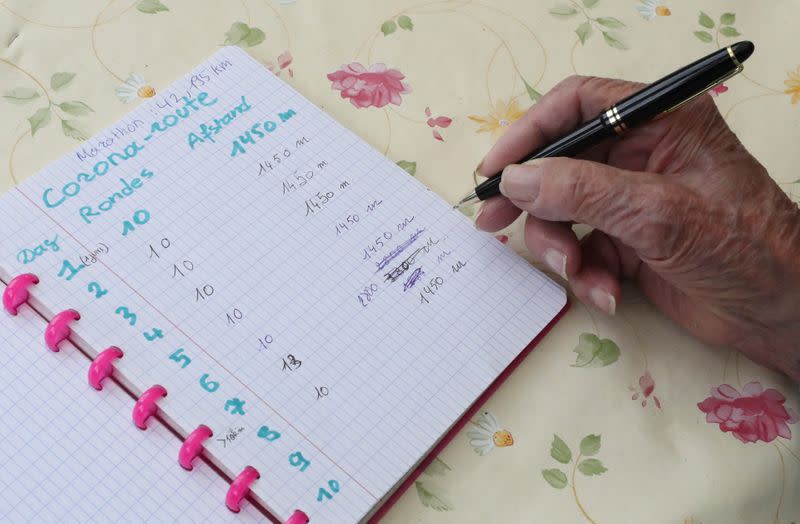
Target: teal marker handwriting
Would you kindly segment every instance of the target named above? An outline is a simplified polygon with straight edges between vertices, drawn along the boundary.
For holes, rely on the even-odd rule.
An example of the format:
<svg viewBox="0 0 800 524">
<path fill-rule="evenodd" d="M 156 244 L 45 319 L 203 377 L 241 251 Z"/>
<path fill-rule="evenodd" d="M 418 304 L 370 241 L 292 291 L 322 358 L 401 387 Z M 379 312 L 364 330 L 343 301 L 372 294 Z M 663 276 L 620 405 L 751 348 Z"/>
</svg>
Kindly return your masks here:
<svg viewBox="0 0 800 524">
<path fill-rule="evenodd" d="M 158 339 L 163 339 L 164 335 L 162 330 L 158 328 L 152 328 L 150 332 L 144 332 L 142 333 L 144 337 L 148 342 L 152 342 Z"/>
<path fill-rule="evenodd" d="M 232 414 L 244 415 L 245 413 L 244 409 L 245 401 L 241 400 L 238 398 L 233 398 L 228 400 L 227 400 L 224 407 L 226 411 Z"/>
<path fill-rule="evenodd" d="M 304 472 L 311 464 L 310 460 L 306 459 L 301 452 L 297 451 L 289 455 L 289 462 L 293 467 L 298 467 L 301 472 Z"/>
<path fill-rule="evenodd" d="M 138 189 L 142 188 L 144 184 L 155 176 L 153 172 L 147 169 L 143 168 L 138 176 L 128 180 L 124 178 L 119 178 L 120 184 L 120 188 L 110 195 L 95 206 L 82 206 L 78 212 L 85 223 L 92 224 L 93 220 L 107 212 L 111 211 L 118 203 L 126 198 L 134 195 Z"/>
<path fill-rule="evenodd" d="M 82 186 L 93 182 L 96 178 L 105 176 L 113 168 L 130 159 L 135 157 L 144 149 L 144 145 L 140 145 L 135 140 L 123 148 L 122 152 L 112 152 L 106 158 L 95 163 L 91 172 L 82 172 L 77 174 L 74 180 L 66 183 L 59 189 L 49 188 L 45 189 L 42 195 L 42 200 L 47 208 L 55 208 L 61 205 L 67 200 L 76 196 L 80 193 Z"/>
<path fill-rule="evenodd" d="M 245 154 L 247 151 L 244 144 L 249 144 L 253 145 L 267 135 L 272 133 L 278 128 L 279 124 L 285 122 L 297 114 L 294 110 L 290 108 L 286 111 L 278 114 L 276 118 L 279 122 L 268 119 L 262 122 L 258 122 L 252 125 L 248 131 L 241 135 L 232 144 L 231 157 L 235 157 L 239 154 Z"/>
<path fill-rule="evenodd" d="M 234 107 L 219 118 L 215 118 L 211 124 L 206 123 L 202 123 L 197 131 L 193 131 L 188 135 L 187 140 L 190 147 L 193 151 L 198 143 L 202 144 L 208 141 L 216 143 L 214 136 L 220 133 L 224 128 L 230 124 L 240 115 L 250 110 L 252 107 L 246 100 L 245 96 L 242 96 L 240 104 Z"/>
<path fill-rule="evenodd" d="M 68 260 L 64 260 L 58 273 L 58 276 L 64 278 L 68 281 L 70 281 L 82 270 L 86 268 L 86 265 L 81 263 L 77 267 L 71 264 Z"/>
<path fill-rule="evenodd" d="M 17 259 L 21 264 L 28 264 L 32 262 L 37 258 L 48 252 L 56 252 L 60 251 L 58 235 L 55 235 L 52 240 L 45 239 L 43 242 L 33 248 L 23 248 L 18 252 Z"/>
<path fill-rule="evenodd" d="M 101 298 L 108 294 L 108 290 L 102 288 L 99 283 L 93 281 L 88 284 L 87 288 L 89 292 L 94 294 L 97 299 Z"/>
<path fill-rule="evenodd" d="M 122 236 L 126 236 L 136 230 L 136 227 L 144 225 L 150 220 L 151 214 L 146 210 L 137 210 L 133 215 L 132 220 L 125 220 L 123 223 Z"/>
<path fill-rule="evenodd" d="M 60 206 L 70 199 L 79 195 L 83 187 L 104 176 L 126 161 L 136 157 L 144 149 L 146 145 L 135 140 L 119 150 L 110 153 L 102 159 L 94 163 L 91 170 L 76 174 L 73 180 L 67 182 L 59 188 L 48 187 L 42 192 L 42 200 L 47 208 L 55 208 Z M 158 134 L 166 132 L 194 113 L 198 112 L 204 107 L 209 107 L 214 105 L 218 102 L 218 98 L 209 98 L 208 92 L 200 92 L 195 99 L 189 96 L 182 97 L 183 105 L 150 125 L 150 132 L 142 138 L 143 143 L 151 140 Z"/>
<path fill-rule="evenodd" d="M 158 133 L 162 133 L 177 125 L 181 121 L 189 117 L 194 112 L 198 112 L 203 108 L 200 106 L 209 107 L 215 105 L 219 100 L 216 98 L 209 100 L 207 92 L 200 92 L 196 98 L 191 98 L 185 95 L 180 99 L 185 103 L 173 112 L 166 115 L 159 121 L 153 122 L 150 127 L 150 134 L 144 137 L 145 142 L 151 139 Z"/>
<path fill-rule="evenodd" d="M 221 384 L 217 381 L 213 381 L 209 380 L 209 374 L 205 373 L 200 377 L 199 382 L 202 388 L 208 392 L 212 393 L 218 390 Z"/>
<path fill-rule="evenodd" d="M 179 348 L 168 357 L 172 360 L 176 362 L 180 365 L 182 369 L 189 365 L 191 362 L 191 358 L 184 354 L 184 348 Z"/>
<path fill-rule="evenodd" d="M 136 314 L 131 312 L 128 307 L 124 306 L 120 306 L 115 310 L 115 314 L 123 316 L 124 319 L 128 321 L 131 326 L 135 326 L 138 318 Z"/>
<path fill-rule="evenodd" d="M 321 502 L 332 499 L 334 495 L 340 491 L 340 485 L 338 481 L 334 479 L 328 481 L 328 487 L 330 490 L 323 488 L 319 488 L 317 497 L 317 501 Z"/>
<path fill-rule="evenodd" d="M 272 442 L 279 439 L 281 437 L 281 433 L 272 429 L 265 425 L 264 425 L 257 431 L 257 436 L 269 442 Z"/>
</svg>

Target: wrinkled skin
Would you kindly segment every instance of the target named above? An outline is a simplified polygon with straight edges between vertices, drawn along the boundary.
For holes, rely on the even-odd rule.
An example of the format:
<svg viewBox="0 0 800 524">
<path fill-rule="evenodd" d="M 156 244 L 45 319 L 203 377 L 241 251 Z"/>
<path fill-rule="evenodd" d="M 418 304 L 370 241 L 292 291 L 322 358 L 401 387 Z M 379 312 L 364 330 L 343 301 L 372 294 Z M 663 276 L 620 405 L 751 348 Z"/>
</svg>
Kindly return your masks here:
<svg viewBox="0 0 800 524">
<path fill-rule="evenodd" d="M 612 315 L 621 296 L 620 279 L 632 279 L 657 307 L 704 342 L 735 347 L 753 359 L 800 381 L 800 211 L 729 129 L 709 96 L 702 96 L 686 106 L 627 133 L 623 138 L 604 141 L 577 159 L 557 158 L 536 160 L 524 165 L 510 165 L 504 172 L 501 195 L 484 202 L 475 222 L 478 228 L 493 232 L 507 226 L 523 212 L 527 212 L 524 240 L 532 255 L 566 278 L 577 298 Z M 560 83 L 509 129 L 479 165 L 478 173 L 488 177 L 570 130 L 641 87 L 635 83 L 591 77 L 572 77 Z M 572 230 L 572 223 L 587 224 L 595 229 L 579 241 Z"/>
</svg>

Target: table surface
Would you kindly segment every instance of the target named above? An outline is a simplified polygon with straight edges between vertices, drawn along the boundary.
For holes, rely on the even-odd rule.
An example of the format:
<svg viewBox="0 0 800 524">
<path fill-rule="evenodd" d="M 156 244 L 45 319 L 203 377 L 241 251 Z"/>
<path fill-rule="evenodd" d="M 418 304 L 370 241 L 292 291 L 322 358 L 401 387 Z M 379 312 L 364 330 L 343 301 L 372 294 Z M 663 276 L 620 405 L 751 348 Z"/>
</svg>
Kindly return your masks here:
<svg viewBox="0 0 800 524">
<path fill-rule="evenodd" d="M 756 42 L 756 49 L 743 74 L 727 82 L 715 99 L 728 123 L 792 198 L 800 198 L 796 148 L 800 140 L 800 58 L 794 44 L 800 8 L 798 1 L 648 0 L 240 0 L 236 1 L 154 0 L 0 0 L 0 189 L 7 190 L 126 113 L 145 96 L 152 95 L 223 45 L 240 45 L 304 94 L 450 202 L 471 189 L 473 168 L 504 129 L 561 79 L 576 73 L 648 81 L 742 37 Z M 742 395 L 783 421 L 780 398 L 790 414 L 800 411 L 799 387 L 728 349 L 704 346 L 652 308 L 634 288 L 628 286 L 615 318 L 606 317 L 577 304 L 487 403 L 482 411 L 451 443 L 388 514 L 385 522 L 543 522 L 788 523 L 800 520 L 800 424 L 789 425 L 791 436 L 746 443 L 707 419 L 697 405 L 715 394 L 723 405 Z M 388 105 L 376 108 L 374 97 L 342 98 L 326 75 L 346 66 L 381 71 L 379 64 L 399 71 L 410 89 L 397 92 Z M 502 238 L 525 256 L 518 222 Z"/>
</svg>

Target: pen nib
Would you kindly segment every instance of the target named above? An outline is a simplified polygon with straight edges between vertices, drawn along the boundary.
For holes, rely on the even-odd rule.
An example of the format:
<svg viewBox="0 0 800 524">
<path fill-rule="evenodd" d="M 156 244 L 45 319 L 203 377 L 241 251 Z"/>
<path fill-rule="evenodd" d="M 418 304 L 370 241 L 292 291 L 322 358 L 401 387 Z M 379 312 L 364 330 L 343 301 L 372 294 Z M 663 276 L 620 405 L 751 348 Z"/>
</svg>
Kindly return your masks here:
<svg viewBox="0 0 800 524">
<path fill-rule="evenodd" d="M 462 199 L 457 203 L 453 206 L 453 209 L 457 209 L 463 205 L 471 203 L 476 200 L 478 199 L 477 194 L 473 192 Z"/>
</svg>

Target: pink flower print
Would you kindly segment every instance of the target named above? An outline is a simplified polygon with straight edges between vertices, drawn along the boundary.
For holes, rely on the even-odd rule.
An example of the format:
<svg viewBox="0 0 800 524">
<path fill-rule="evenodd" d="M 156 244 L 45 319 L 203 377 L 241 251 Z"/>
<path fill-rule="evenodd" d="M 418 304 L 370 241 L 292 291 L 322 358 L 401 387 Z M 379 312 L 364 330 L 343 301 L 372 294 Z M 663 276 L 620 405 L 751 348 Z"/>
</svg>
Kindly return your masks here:
<svg viewBox="0 0 800 524">
<path fill-rule="evenodd" d="M 433 129 L 432 133 L 435 139 L 441 141 L 445 141 L 441 134 L 436 128 L 445 128 L 449 127 L 452 122 L 451 118 L 443 116 L 432 117 L 432 113 L 429 107 L 425 107 L 425 113 L 428 118 L 427 121 L 427 125 Z"/>
<path fill-rule="evenodd" d="M 780 392 L 771 388 L 764 390 L 759 382 L 750 382 L 743 387 L 741 392 L 726 383 L 711 389 L 711 396 L 696 405 L 706 414 L 706 422 L 718 424 L 721 431 L 732 433 L 734 437 L 745 443 L 758 441 L 771 442 L 779 436 L 790 440 L 792 435 L 789 425 L 798 422 L 798 415 L 784 406 L 785 398 Z"/>
<path fill-rule="evenodd" d="M 629 387 L 630 390 L 634 392 L 631 398 L 635 401 L 642 397 L 641 403 L 642 407 L 646 407 L 648 399 L 652 397 L 654 403 L 658 409 L 661 409 L 661 403 L 657 396 L 653 395 L 655 388 L 655 382 L 649 371 L 646 370 L 644 374 L 638 379 L 638 388 Z"/>
<path fill-rule="evenodd" d="M 293 60 L 292 54 L 288 50 L 283 53 L 277 57 L 277 69 L 275 63 L 271 62 L 267 62 L 266 64 L 270 71 L 272 71 L 276 76 L 280 76 L 280 75 L 283 70 L 287 70 L 290 77 L 293 77 L 293 70 L 289 67 Z"/>
<path fill-rule="evenodd" d="M 292 62 L 293 58 L 289 50 L 285 51 L 285 52 L 278 56 L 278 64 L 281 69 L 287 68 Z"/>
<path fill-rule="evenodd" d="M 720 84 L 709 90 L 709 94 L 713 97 L 717 97 L 719 95 L 728 91 L 728 87 L 723 84 Z"/>
<path fill-rule="evenodd" d="M 341 98 L 347 98 L 356 108 L 366 108 L 371 107 L 382 108 L 390 103 L 399 106 L 402 101 L 401 95 L 411 93 L 411 87 L 402 80 L 406 77 L 399 70 L 392 69 L 381 63 L 371 65 L 368 69 L 358 62 L 352 62 L 327 75 L 328 79 L 332 82 L 332 89 L 341 91 Z"/>
<path fill-rule="evenodd" d="M 495 238 L 500 242 L 503 244 L 507 244 L 509 240 L 509 238 L 508 236 L 504 234 L 499 234 L 501 235 L 495 235 Z"/>
</svg>

